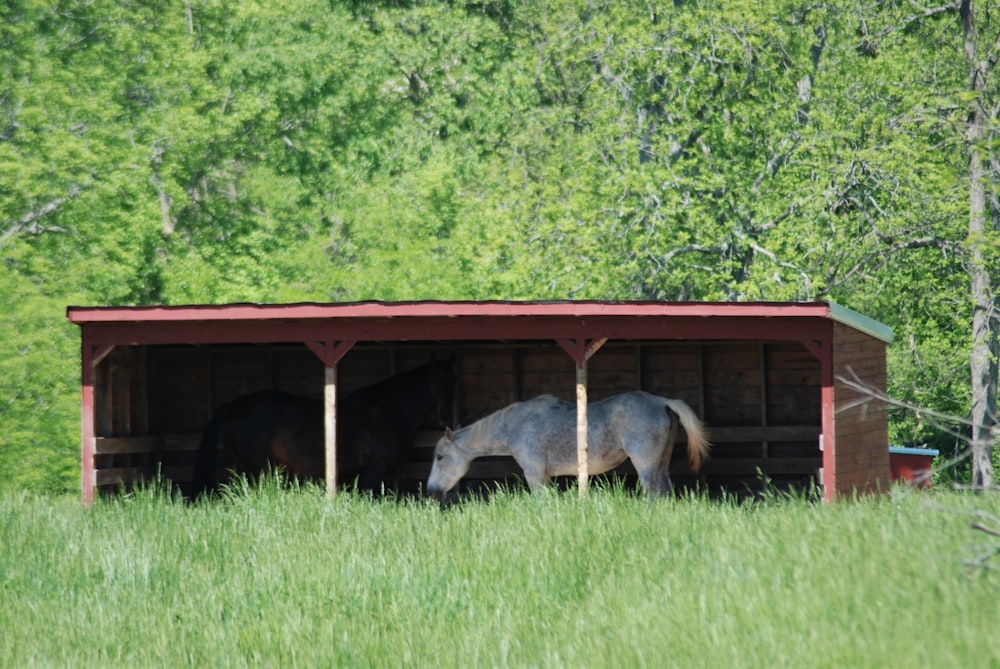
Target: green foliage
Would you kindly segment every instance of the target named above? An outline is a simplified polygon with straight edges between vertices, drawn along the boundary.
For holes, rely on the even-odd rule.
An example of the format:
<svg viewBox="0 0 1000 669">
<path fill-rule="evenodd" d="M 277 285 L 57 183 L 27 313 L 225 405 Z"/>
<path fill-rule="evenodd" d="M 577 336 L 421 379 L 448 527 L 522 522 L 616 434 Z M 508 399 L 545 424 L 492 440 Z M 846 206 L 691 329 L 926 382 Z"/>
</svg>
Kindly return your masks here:
<svg viewBox="0 0 1000 669">
<path fill-rule="evenodd" d="M 0 284 L 0 303 L 9 305 L 4 318 L 0 320 L 0 426 L 0 490 L 11 488 L 29 488 L 40 491 L 59 492 L 79 488 L 79 334 L 64 321 L 64 311 L 60 305 L 62 294 L 47 294 L 44 287 L 8 270 Z"/>
<path fill-rule="evenodd" d="M 889 324 L 898 332 L 891 354 L 890 391 L 908 401 L 963 415 L 968 409 L 968 242 L 983 242 L 993 268 L 998 240 L 965 240 L 968 216 L 964 122 L 972 103 L 955 12 L 918 16 L 911 4 L 838 2 L 808 7 L 783 0 L 717 3 L 471 2 L 360 2 L 191 0 L 170 8 L 149 2 L 11 0 L 0 9 L 0 259 L 9 277 L 8 324 L 14 349 L 62 329 L 66 301 L 108 304 L 440 298 L 560 299 L 836 300 Z M 70 405 L 69 358 L 30 370 L 26 357 L 8 357 L 10 397 L 47 397 L 51 405 Z M 893 416 L 894 441 L 933 439 L 934 427 L 903 413 Z M 992 44 L 988 20 L 980 39 Z"/>
<path fill-rule="evenodd" d="M 88 511 L 68 497 L 40 497 L 22 492 L 0 494 L 0 570 L 4 575 L 4 605 L 0 610 L 0 662 L 5 666 L 100 664 L 158 666 L 270 666 L 533 666 L 890 666 L 904 656 L 920 666 L 990 666 L 1000 660 L 991 636 L 997 579 L 994 571 L 968 572 L 963 563 L 983 551 L 961 511 L 1000 514 L 997 498 L 934 495 L 931 502 L 960 513 L 929 509 L 925 496 L 816 506 L 801 500 L 748 505 L 694 498 L 656 502 L 610 490 L 596 490 L 584 501 L 573 495 L 500 495 L 488 503 L 470 503 L 442 512 L 433 504 L 377 502 L 344 493 L 330 502 L 317 486 L 288 491 L 267 480 L 255 488 L 238 489 L 217 504 L 187 505 L 156 488 L 98 503 Z M 961 625 L 936 625 L 913 617 L 918 610 Z"/>
</svg>

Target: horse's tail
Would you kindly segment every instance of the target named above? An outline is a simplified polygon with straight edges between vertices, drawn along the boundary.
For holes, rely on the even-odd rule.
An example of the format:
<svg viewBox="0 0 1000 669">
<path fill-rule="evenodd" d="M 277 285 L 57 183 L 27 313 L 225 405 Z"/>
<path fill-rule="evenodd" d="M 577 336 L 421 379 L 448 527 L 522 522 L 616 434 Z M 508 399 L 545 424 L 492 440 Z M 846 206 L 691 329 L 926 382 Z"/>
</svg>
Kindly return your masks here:
<svg viewBox="0 0 1000 669">
<path fill-rule="evenodd" d="M 689 460 L 692 472 L 696 473 L 700 470 L 703 460 L 707 459 L 711 446 L 709 442 L 707 429 L 692 408 L 682 400 L 664 398 L 668 411 L 674 412 L 678 417 L 687 435 L 687 447 Z"/>
<path fill-rule="evenodd" d="M 218 463 L 218 452 L 217 448 L 219 429 L 219 414 L 215 413 L 203 432 L 198 448 L 195 465 L 192 498 L 196 499 L 209 492 L 213 492 L 217 487 L 216 474 Z"/>
</svg>

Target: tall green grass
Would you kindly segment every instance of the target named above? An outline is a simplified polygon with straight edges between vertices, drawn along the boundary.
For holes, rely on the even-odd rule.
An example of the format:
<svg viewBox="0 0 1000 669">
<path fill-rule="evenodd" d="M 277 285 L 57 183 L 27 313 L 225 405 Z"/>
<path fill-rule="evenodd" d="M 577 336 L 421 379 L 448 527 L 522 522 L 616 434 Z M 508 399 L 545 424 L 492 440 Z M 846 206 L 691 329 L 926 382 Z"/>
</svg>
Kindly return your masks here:
<svg viewBox="0 0 1000 669">
<path fill-rule="evenodd" d="M 665 667 L 782 667 L 999 666 L 1000 644 L 995 643 L 1000 581 L 990 570 L 968 570 L 963 563 L 991 544 L 990 536 L 972 531 L 966 511 L 1000 513 L 1000 499 L 949 494 L 911 495 L 828 505 L 774 499 L 752 505 L 693 498 L 652 502 L 612 488 L 595 490 L 583 501 L 574 494 L 499 494 L 488 502 L 467 502 L 442 511 L 430 503 L 375 501 L 347 494 L 328 501 L 317 487 L 286 490 L 269 480 L 259 487 L 236 490 L 217 503 L 188 506 L 155 489 L 99 503 L 84 511 L 75 499 L 7 493 L 0 497 L 0 666 L 212 666 Z"/>
</svg>

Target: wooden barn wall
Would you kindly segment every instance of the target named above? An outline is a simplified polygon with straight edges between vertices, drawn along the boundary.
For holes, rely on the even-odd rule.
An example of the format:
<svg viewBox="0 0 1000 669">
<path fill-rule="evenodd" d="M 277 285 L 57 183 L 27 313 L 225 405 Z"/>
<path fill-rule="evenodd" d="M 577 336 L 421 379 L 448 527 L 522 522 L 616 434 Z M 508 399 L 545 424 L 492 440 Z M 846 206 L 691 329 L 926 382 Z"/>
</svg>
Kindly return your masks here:
<svg viewBox="0 0 1000 669">
<path fill-rule="evenodd" d="M 848 387 L 836 380 L 834 385 L 835 423 L 835 471 L 837 494 L 865 493 L 888 489 L 890 472 L 888 446 L 888 421 L 887 408 L 883 403 L 869 399 L 865 394 Z M 870 386 L 881 391 L 885 391 L 887 379 L 885 343 L 836 322 L 834 329 L 834 352 L 833 367 L 835 376 L 850 378 L 855 375 Z"/>
<path fill-rule="evenodd" d="M 683 444 L 674 451 L 673 477 L 678 485 L 706 484 L 710 489 L 742 492 L 758 490 L 767 482 L 780 486 L 809 484 L 822 464 L 817 440 L 821 424 L 820 363 L 799 343 L 717 342 L 608 342 L 591 360 L 587 369 L 591 402 L 636 388 L 686 401 L 701 415 L 712 432 L 713 455 L 697 478 L 688 471 Z M 95 391 L 98 486 L 110 489 L 159 472 L 185 489 L 190 481 L 199 436 L 215 408 L 246 393 L 271 388 L 313 397 L 323 396 L 323 365 L 305 346 L 287 345 L 117 347 L 99 366 Z M 357 344 L 338 364 L 338 387 L 343 394 L 427 362 L 434 355 L 457 354 L 456 420 L 466 425 L 508 404 L 545 393 L 575 401 L 575 364 L 556 343 L 507 343 L 473 342 L 454 344 Z M 516 480 L 519 470 L 510 458 L 492 458 L 475 462 L 464 485 L 472 487 L 497 480 Z M 416 462 L 406 469 L 403 489 L 416 490 L 429 471 L 432 447 L 439 433 L 429 428 L 420 441 Z M 627 463 L 618 472 L 628 477 L 633 471 Z"/>
<path fill-rule="evenodd" d="M 98 436 L 127 436 L 147 434 L 149 430 L 148 385 L 146 357 L 147 349 L 140 347 L 118 347 L 98 366 L 95 378 L 95 392 L 103 400 L 95 408 L 95 430 Z"/>
<path fill-rule="evenodd" d="M 147 477 L 162 460 L 163 449 L 158 439 L 151 438 L 147 350 L 143 347 L 117 347 L 96 368 L 94 381 L 95 387 L 94 426 L 98 449 L 94 452 L 98 486 L 116 485 Z"/>
</svg>

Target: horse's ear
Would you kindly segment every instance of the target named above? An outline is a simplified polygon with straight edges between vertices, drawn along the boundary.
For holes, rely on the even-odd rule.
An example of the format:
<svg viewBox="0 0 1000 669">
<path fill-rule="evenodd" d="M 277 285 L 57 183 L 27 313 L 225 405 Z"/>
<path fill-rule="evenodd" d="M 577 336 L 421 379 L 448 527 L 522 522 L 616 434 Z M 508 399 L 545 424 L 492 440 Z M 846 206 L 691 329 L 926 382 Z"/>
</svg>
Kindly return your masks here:
<svg viewBox="0 0 1000 669">
<path fill-rule="evenodd" d="M 446 426 L 445 429 L 444 438 L 448 440 L 449 441 L 453 441 L 454 434 L 450 427 Z"/>
</svg>

